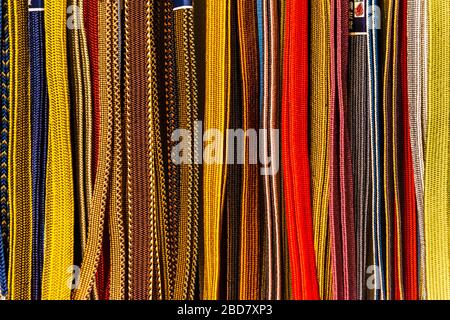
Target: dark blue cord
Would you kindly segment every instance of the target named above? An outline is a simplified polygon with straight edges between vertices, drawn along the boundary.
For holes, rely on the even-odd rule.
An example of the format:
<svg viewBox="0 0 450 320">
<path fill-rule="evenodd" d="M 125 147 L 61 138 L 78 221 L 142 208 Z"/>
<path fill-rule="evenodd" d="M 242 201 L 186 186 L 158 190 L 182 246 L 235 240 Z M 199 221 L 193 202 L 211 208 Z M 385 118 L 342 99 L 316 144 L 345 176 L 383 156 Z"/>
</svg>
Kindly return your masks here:
<svg viewBox="0 0 450 320">
<path fill-rule="evenodd" d="M 374 21 L 382 17 L 373 15 L 371 10 L 372 6 L 380 7 L 379 0 L 367 0 L 368 16 L 367 23 L 368 39 L 369 61 L 369 68 L 371 95 L 371 138 L 373 166 L 373 198 L 372 202 L 373 216 L 374 252 L 374 260 L 377 281 L 380 287 L 375 289 L 375 299 L 384 299 L 386 290 L 385 273 L 384 248 L 385 244 L 384 241 L 383 228 L 385 219 L 384 214 L 383 177 L 383 127 L 381 81 L 381 64 L 379 51 L 381 30 L 373 27 Z M 374 11 L 378 13 L 381 11 Z"/>
<path fill-rule="evenodd" d="M 44 227 L 45 201 L 46 160 L 47 156 L 48 110 L 48 98 L 45 67 L 44 18 L 44 13 L 41 11 L 29 11 L 29 35 L 30 57 L 30 94 L 31 98 L 32 162 L 32 211 L 33 217 L 32 248 L 32 299 L 36 300 L 40 299 L 41 293 L 41 283 L 43 263 Z"/>
</svg>

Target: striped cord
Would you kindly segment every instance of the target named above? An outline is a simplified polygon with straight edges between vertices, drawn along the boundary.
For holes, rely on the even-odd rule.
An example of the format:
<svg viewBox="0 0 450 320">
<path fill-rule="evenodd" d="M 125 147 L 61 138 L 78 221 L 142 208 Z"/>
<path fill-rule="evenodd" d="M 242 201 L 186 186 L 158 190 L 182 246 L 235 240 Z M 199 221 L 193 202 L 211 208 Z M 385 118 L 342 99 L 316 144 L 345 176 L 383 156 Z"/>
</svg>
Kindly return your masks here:
<svg viewBox="0 0 450 320">
<path fill-rule="evenodd" d="M 329 148 L 330 166 L 330 202 L 329 207 L 330 213 L 331 245 L 331 260 L 333 279 L 333 299 L 355 300 L 356 296 L 356 246 L 354 225 L 353 198 L 353 181 L 350 144 L 350 129 L 347 124 L 350 116 L 348 111 L 347 98 L 347 82 L 348 26 L 348 1 L 339 1 L 332 0 L 330 10 L 331 14 L 330 23 L 331 69 L 330 115 L 330 133 L 331 139 Z"/>
<path fill-rule="evenodd" d="M 428 14 L 427 10 L 428 0 L 407 0 L 407 27 L 409 36 L 407 40 L 408 90 L 409 116 L 410 134 L 411 145 L 417 208 L 418 245 L 419 277 L 419 294 L 421 299 L 426 299 L 426 260 L 424 206 L 424 182 L 426 135 L 427 131 L 426 123 L 427 105 L 427 65 L 428 45 L 427 41 L 428 23 Z"/>
<path fill-rule="evenodd" d="M 260 250 L 259 246 L 260 240 L 260 235 L 259 224 L 260 214 L 258 193 L 259 175 L 258 165 L 251 159 L 256 156 L 251 145 L 251 137 L 246 136 L 244 142 L 244 157 L 242 189 L 241 226 L 240 280 L 240 293 L 239 298 L 243 300 L 254 300 L 259 299 L 259 284 Z M 257 28 L 256 9 L 253 1 L 239 0 L 237 5 L 241 61 L 242 89 L 243 127 L 244 133 L 248 130 L 257 129 L 259 116 L 258 111 L 259 107 L 258 103 L 259 93 L 258 87 L 259 79 L 254 75 L 258 73 Z"/>
<path fill-rule="evenodd" d="M 369 297 L 366 282 L 366 273 L 369 267 L 368 262 L 370 258 L 369 236 L 371 223 L 370 200 L 370 195 L 372 184 L 370 169 L 371 164 L 370 145 L 370 118 L 366 116 L 370 113 L 368 97 L 368 86 L 367 79 L 368 75 L 367 34 L 366 18 L 361 18 L 355 14 L 356 4 L 364 8 L 364 4 L 359 3 L 352 1 L 351 15 L 349 29 L 350 33 L 349 40 L 349 56 L 350 60 L 349 67 L 348 89 L 349 93 L 348 108 L 351 113 L 352 160 L 354 180 L 355 196 L 356 253 L 357 293 L 356 299 L 362 300 Z"/>
<path fill-rule="evenodd" d="M 370 116 L 371 156 L 371 160 L 372 164 L 371 169 L 373 188 L 372 189 L 372 228 L 372 238 L 371 242 L 372 246 L 373 254 L 374 292 L 374 299 L 385 298 L 386 293 L 385 278 L 384 247 L 382 229 L 384 213 L 383 178 L 382 172 L 383 167 L 382 156 L 382 126 L 381 122 L 382 116 L 381 95 L 381 63 L 379 60 L 381 25 L 381 12 L 379 0 L 366 0 L 368 10 L 367 29 L 368 35 L 367 39 L 368 51 L 369 81 L 369 104 L 371 109 Z"/>
<path fill-rule="evenodd" d="M 264 210 L 266 225 L 266 232 L 265 239 L 267 248 L 263 265 L 267 267 L 267 274 L 266 278 L 267 284 L 265 299 L 282 299 L 282 269 L 281 240 L 281 209 L 280 176 L 278 172 L 279 156 L 277 153 L 279 150 L 279 115 L 280 105 L 279 101 L 281 94 L 281 85 L 279 81 L 280 72 L 279 31 L 280 27 L 279 14 L 279 6 L 276 0 L 266 0 L 263 4 L 263 29 L 264 33 L 263 44 L 263 106 L 260 118 L 262 119 L 262 127 L 264 134 L 263 150 L 264 154 L 262 173 L 264 177 L 263 183 L 264 195 Z"/>
</svg>

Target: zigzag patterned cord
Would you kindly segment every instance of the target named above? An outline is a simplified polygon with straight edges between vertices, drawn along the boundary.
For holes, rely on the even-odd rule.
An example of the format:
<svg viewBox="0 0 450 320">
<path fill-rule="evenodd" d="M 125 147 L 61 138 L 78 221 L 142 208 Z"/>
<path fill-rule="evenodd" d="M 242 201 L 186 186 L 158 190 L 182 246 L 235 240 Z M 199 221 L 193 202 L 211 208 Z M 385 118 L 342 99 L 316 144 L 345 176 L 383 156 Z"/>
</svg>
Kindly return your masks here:
<svg viewBox="0 0 450 320">
<path fill-rule="evenodd" d="M 0 297 L 5 298 L 8 293 L 7 282 L 9 227 L 8 181 L 8 155 L 9 133 L 9 116 L 10 112 L 9 107 L 9 40 L 8 13 L 8 5 L 6 1 L 0 1 L 0 22 L 1 26 L 0 30 L 1 34 L 0 39 L 1 50 L 0 54 L 1 58 L 1 63 L 0 67 L 1 73 L 1 95 L 0 102 L 1 100 L 0 150 Z"/>
<path fill-rule="evenodd" d="M 9 272 L 8 276 L 9 286 L 9 298 L 16 300 L 29 300 L 31 296 L 31 285 L 30 281 L 32 269 L 32 222 L 32 186 L 31 163 L 31 135 L 29 89 L 28 27 L 27 23 L 28 7 L 25 1 L 8 1 L 9 23 L 11 34 L 11 58 L 10 98 L 10 119 L 8 168 L 11 168 L 9 183 L 11 226 L 11 236 L 9 244 Z M 69 258 L 72 252 L 66 252 Z M 64 275 L 62 269 L 60 274 Z"/>
</svg>

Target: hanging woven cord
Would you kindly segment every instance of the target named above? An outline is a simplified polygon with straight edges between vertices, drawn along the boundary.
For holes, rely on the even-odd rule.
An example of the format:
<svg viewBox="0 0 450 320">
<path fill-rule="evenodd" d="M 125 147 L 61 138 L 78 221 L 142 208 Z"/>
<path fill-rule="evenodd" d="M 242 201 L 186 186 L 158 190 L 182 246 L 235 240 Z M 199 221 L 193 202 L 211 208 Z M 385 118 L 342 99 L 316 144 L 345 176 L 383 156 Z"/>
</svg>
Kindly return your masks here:
<svg viewBox="0 0 450 320">
<path fill-rule="evenodd" d="M 8 192 L 8 174 L 9 132 L 10 128 L 9 123 L 10 110 L 9 105 L 9 83 L 10 79 L 9 68 L 9 38 L 8 15 L 8 3 L 5 1 L 0 1 L 0 22 L 1 26 L 0 30 L 1 34 L 0 39 L 1 49 L 0 53 L 1 59 L 0 71 L 1 77 L 1 122 L 0 165 L 1 163 L 0 180 L 0 298 L 6 298 L 8 292 L 7 283 L 8 264 L 9 236 L 9 215 Z"/>
<path fill-rule="evenodd" d="M 450 6 L 442 6 L 441 1 L 432 0 L 428 1 L 428 28 L 429 32 L 428 39 L 429 43 L 428 62 L 427 119 L 427 143 L 425 161 L 425 233 L 426 255 L 426 273 L 427 295 L 428 299 L 450 299 L 450 228 L 448 211 L 449 207 L 449 174 L 450 94 L 449 86 L 450 80 L 450 22 L 448 18 L 450 14 Z"/>
<path fill-rule="evenodd" d="M 412 150 L 411 145 L 410 115 L 409 106 L 408 73 L 408 30 L 408 5 L 406 1 L 402 1 L 400 9 L 401 10 L 400 35 L 400 52 L 401 92 L 401 107 L 403 126 L 403 131 L 402 135 L 403 141 L 403 151 L 404 158 L 402 180 L 403 185 L 402 204 L 402 212 L 404 212 L 402 219 L 403 249 L 404 283 L 404 298 L 408 300 L 418 300 L 419 296 L 418 287 L 418 255 L 417 226 L 417 212 Z"/>
<path fill-rule="evenodd" d="M 263 2 L 263 32 L 264 30 L 263 49 L 264 56 L 263 63 L 263 106 L 261 114 L 262 121 L 263 137 L 264 141 L 263 146 L 264 153 L 262 173 L 264 177 L 264 198 L 266 229 L 265 239 L 267 248 L 263 266 L 267 267 L 267 278 L 266 299 L 281 299 L 282 295 L 282 281 L 281 232 L 280 177 L 278 169 L 279 159 L 279 128 L 280 92 L 281 88 L 279 80 L 280 74 L 279 31 L 280 27 L 279 14 L 279 6 L 276 0 L 267 0 Z"/>
<path fill-rule="evenodd" d="M 368 17 L 367 22 L 367 30 L 368 34 L 367 41 L 369 62 L 369 104 L 371 109 L 370 116 L 371 158 L 372 165 L 371 170 L 373 187 L 372 190 L 372 236 L 371 243 L 373 254 L 373 259 L 371 271 L 374 276 L 373 287 L 375 299 L 385 298 L 386 291 L 384 277 L 384 248 L 382 230 L 384 214 L 383 179 L 382 170 L 383 166 L 382 157 L 382 128 L 381 121 L 382 117 L 381 94 L 381 63 L 379 60 L 379 53 L 381 26 L 381 12 L 378 0 L 367 0 Z"/>
<path fill-rule="evenodd" d="M 370 196 L 372 179 L 371 174 L 370 133 L 370 117 L 367 116 L 370 112 L 368 97 L 368 86 L 367 79 L 368 75 L 367 54 L 367 27 L 366 23 L 367 15 L 366 6 L 364 2 L 350 0 L 349 35 L 349 99 L 348 97 L 349 109 L 352 115 L 351 120 L 351 128 L 352 132 L 351 136 L 352 144 L 354 184 L 355 192 L 355 214 L 357 263 L 356 267 L 357 277 L 357 299 L 363 300 L 367 298 L 366 275 L 369 266 L 368 264 L 370 251 L 369 240 L 371 222 L 370 207 Z"/>
<path fill-rule="evenodd" d="M 329 36 L 330 26 L 330 1 L 314 1 L 311 5 L 311 28 L 310 51 L 311 63 L 310 74 L 311 78 L 310 97 L 311 112 L 310 117 L 311 128 L 310 135 L 311 146 L 310 150 L 311 156 L 311 181 L 312 203 L 314 230 L 314 239 L 319 289 L 321 299 L 330 298 L 331 287 L 329 286 L 332 280 L 331 275 L 330 245 L 328 221 L 329 181 L 329 165 L 328 147 L 329 143 L 328 130 L 329 124 L 328 109 L 330 86 L 330 72 L 329 68 L 330 62 Z"/>
<path fill-rule="evenodd" d="M 47 148 L 48 114 L 48 105 L 47 82 L 45 70 L 45 51 L 43 3 L 38 3 L 41 1 L 34 1 L 29 7 L 28 23 L 29 31 L 30 59 L 30 97 L 31 109 L 32 169 L 33 199 L 32 203 L 33 207 L 33 246 L 32 269 L 32 300 L 39 300 L 41 295 L 41 286 L 43 259 L 44 239 L 45 199 L 46 164 Z"/>
<path fill-rule="evenodd" d="M 350 137 L 350 127 L 348 123 L 350 116 L 347 103 L 347 65 L 348 43 L 348 1 L 331 0 L 331 7 L 330 35 L 331 55 L 331 82 L 330 105 L 330 134 L 331 138 L 329 151 L 330 161 L 330 221 L 332 250 L 331 259 L 333 278 L 333 299 L 348 299 L 352 300 L 356 298 L 356 261 L 353 192 L 353 180 L 351 160 Z"/>
<path fill-rule="evenodd" d="M 42 285 L 42 299 L 70 299 L 71 287 L 67 280 L 73 270 L 73 239 L 74 217 L 74 202 L 71 141 L 70 124 L 69 89 L 67 69 L 66 30 L 66 1 L 45 1 L 44 13 L 46 49 L 46 67 L 48 83 L 49 102 L 48 143 L 47 173 L 46 178 L 45 238 L 44 261 Z"/>
<path fill-rule="evenodd" d="M 285 209 L 289 249 L 292 295 L 292 299 L 319 299 L 319 294 L 315 260 L 310 190 L 310 172 L 308 152 L 308 35 L 308 20 L 299 18 L 308 16 L 308 1 L 288 0 L 286 4 L 286 17 L 283 70 L 282 125 L 281 129 L 282 143 L 283 187 L 285 195 Z"/>
<path fill-rule="evenodd" d="M 31 141 L 31 134 L 29 92 L 29 64 L 27 24 L 28 8 L 25 1 L 8 1 L 8 10 L 10 37 L 10 95 L 9 99 L 10 107 L 10 119 L 8 168 L 11 168 L 9 182 L 10 226 L 8 292 L 9 298 L 15 300 L 29 300 L 31 296 L 32 254 L 32 209 Z M 65 276 L 65 270 L 61 270 L 62 275 Z"/>
<path fill-rule="evenodd" d="M 226 168 L 225 139 L 224 135 L 228 126 L 229 116 L 228 110 L 230 95 L 230 45 L 231 41 L 230 32 L 230 1 L 206 0 L 206 53 L 205 80 L 206 84 L 205 99 L 204 131 L 211 134 L 203 136 L 205 141 L 203 172 L 203 239 L 204 243 L 203 254 L 203 277 L 201 287 L 202 298 L 208 300 L 217 299 L 219 295 L 219 284 L 221 236 L 223 209 L 225 200 L 224 193 L 226 189 L 226 182 L 227 172 Z"/>
<path fill-rule="evenodd" d="M 198 152 L 199 134 L 194 126 L 198 118 L 197 76 L 196 71 L 196 60 L 194 38 L 193 7 L 175 8 L 175 18 L 176 44 L 179 91 L 181 95 L 179 112 L 180 126 L 188 130 L 192 137 L 189 145 L 188 164 L 182 164 L 181 173 L 181 206 L 178 233 L 178 251 L 174 299 L 193 299 L 194 295 L 196 274 L 198 259 L 199 189 L 199 177 Z"/>
<path fill-rule="evenodd" d="M 424 201 L 424 180 L 426 135 L 427 131 L 426 126 L 427 100 L 427 67 L 428 45 L 427 41 L 428 19 L 428 15 L 427 8 L 428 0 L 407 0 L 407 28 L 408 34 L 407 43 L 408 87 L 409 121 L 412 156 L 417 207 L 417 230 L 419 271 L 418 269 L 419 294 L 421 299 L 426 299 L 426 264 L 425 260 L 426 252 L 425 240 Z"/>
</svg>

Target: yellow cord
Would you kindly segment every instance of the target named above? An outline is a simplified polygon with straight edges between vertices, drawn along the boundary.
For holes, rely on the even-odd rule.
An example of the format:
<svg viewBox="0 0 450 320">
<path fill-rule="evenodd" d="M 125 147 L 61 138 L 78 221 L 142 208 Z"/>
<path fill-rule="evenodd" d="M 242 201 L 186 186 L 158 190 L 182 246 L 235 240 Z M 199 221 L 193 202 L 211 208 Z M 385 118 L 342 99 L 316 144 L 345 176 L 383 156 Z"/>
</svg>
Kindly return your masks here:
<svg viewBox="0 0 450 320">
<path fill-rule="evenodd" d="M 27 39 L 27 21 L 28 9 L 25 1 L 8 1 L 10 37 L 10 68 L 11 79 L 10 85 L 11 89 L 10 94 L 10 129 L 9 162 L 8 167 L 12 169 L 9 181 L 11 234 L 10 233 L 9 298 L 15 300 L 31 300 L 31 268 L 32 250 L 31 237 L 32 233 L 31 158 L 31 134 L 29 94 L 29 63 Z"/>
<path fill-rule="evenodd" d="M 46 193 L 45 243 L 42 288 L 42 299 L 56 299 L 61 300 L 70 299 L 72 279 L 74 214 L 74 206 L 72 172 L 72 163 L 70 131 L 70 117 L 66 38 L 66 0 L 46 1 L 44 15 L 45 19 L 46 49 L 46 67 L 48 83 L 49 107 L 48 153 L 47 168 Z M 16 6 L 24 1 L 15 1 Z"/>
<path fill-rule="evenodd" d="M 224 194 L 226 182 L 225 147 L 225 130 L 228 124 L 228 117 L 227 112 L 230 96 L 230 50 L 230 1 L 206 0 L 206 79 L 204 128 L 205 132 L 210 129 L 219 130 L 215 136 L 205 142 L 205 149 L 203 172 L 204 248 L 204 276 L 202 286 L 202 299 L 213 300 L 218 299 L 219 289 L 220 248 L 222 213 L 224 202 Z M 216 154 L 207 151 L 214 149 Z"/>
<path fill-rule="evenodd" d="M 428 10 L 429 18 L 428 22 L 429 38 L 428 73 L 428 113 L 427 142 L 425 162 L 425 233 L 426 255 L 426 280 L 428 299 L 450 299 L 450 248 L 449 225 L 450 221 L 449 214 L 449 172 L 450 168 L 449 164 L 450 104 L 450 19 L 450 7 L 437 0 L 430 0 Z"/>
<path fill-rule="evenodd" d="M 328 186 L 329 182 L 328 149 L 328 110 L 330 74 L 329 66 L 330 62 L 329 38 L 330 26 L 329 16 L 330 14 L 330 4 L 328 0 L 326 1 L 313 1 L 311 11 L 311 18 L 312 34 L 316 37 L 311 40 L 311 134 L 311 162 L 312 184 L 312 200 L 314 231 L 314 239 L 320 296 L 322 299 L 327 298 L 331 288 L 331 259 L 328 241 L 328 205 L 329 191 Z"/>
</svg>

